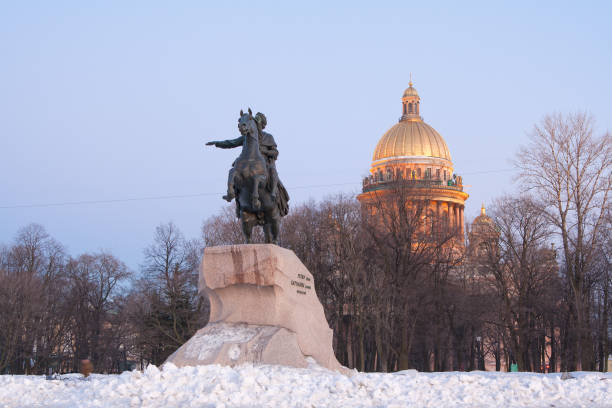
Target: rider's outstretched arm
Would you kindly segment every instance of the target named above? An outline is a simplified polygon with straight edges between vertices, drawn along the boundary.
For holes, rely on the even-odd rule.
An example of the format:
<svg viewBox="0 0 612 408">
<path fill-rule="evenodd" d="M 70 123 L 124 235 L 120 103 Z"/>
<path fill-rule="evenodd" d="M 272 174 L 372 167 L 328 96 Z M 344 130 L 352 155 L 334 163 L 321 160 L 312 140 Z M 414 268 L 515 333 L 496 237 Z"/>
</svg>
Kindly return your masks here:
<svg viewBox="0 0 612 408">
<path fill-rule="evenodd" d="M 226 140 L 222 141 L 212 141 L 205 144 L 207 145 L 213 145 L 216 147 L 225 149 L 238 147 L 243 145 L 244 138 L 242 136 L 235 139 Z"/>
</svg>

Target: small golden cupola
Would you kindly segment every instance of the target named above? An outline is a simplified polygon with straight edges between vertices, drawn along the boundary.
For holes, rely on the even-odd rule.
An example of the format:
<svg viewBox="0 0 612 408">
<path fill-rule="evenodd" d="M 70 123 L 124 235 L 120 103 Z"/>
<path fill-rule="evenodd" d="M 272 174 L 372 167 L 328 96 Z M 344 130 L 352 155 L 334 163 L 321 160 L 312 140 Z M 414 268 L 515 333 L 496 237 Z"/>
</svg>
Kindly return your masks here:
<svg viewBox="0 0 612 408">
<path fill-rule="evenodd" d="M 416 90 L 413 86 L 412 81 L 410 81 L 409 86 L 404 92 L 402 99 L 403 109 L 403 114 L 400 121 L 409 120 L 421 119 L 419 115 L 420 113 L 420 98 Z"/>
<path fill-rule="evenodd" d="M 485 228 L 489 228 L 493 225 L 493 221 L 487 214 L 486 216 L 486 211 L 484 203 L 482 203 L 480 215 L 475 218 L 472 224 L 473 228 L 478 229 Z"/>
<path fill-rule="evenodd" d="M 472 222 L 470 234 L 470 244 L 476 252 L 476 248 L 481 242 L 498 238 L 499 234 L 492 219 L 486 213 L 484 202 L 481 207 L 481 212 Z"/>
</svg>

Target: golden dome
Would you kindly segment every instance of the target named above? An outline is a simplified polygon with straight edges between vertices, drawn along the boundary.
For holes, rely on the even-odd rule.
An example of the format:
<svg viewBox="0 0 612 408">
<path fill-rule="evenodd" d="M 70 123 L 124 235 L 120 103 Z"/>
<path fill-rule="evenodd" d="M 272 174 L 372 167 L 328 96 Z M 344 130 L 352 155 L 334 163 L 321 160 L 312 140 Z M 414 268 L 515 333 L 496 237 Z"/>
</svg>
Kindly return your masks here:
<svg viewBox="0 0 612 408">
<path fill-rule="evenodd" d="M 379 141 L 374 152 L 373 161 L 391 158 L 402 158 L 414 156 L 441 158 L 451 161 L 451 156 L 446 143 L 438 132 L 419 118 L 413 118 L 401 121 L 389 129 L 382 137 Z"/>
</svg>

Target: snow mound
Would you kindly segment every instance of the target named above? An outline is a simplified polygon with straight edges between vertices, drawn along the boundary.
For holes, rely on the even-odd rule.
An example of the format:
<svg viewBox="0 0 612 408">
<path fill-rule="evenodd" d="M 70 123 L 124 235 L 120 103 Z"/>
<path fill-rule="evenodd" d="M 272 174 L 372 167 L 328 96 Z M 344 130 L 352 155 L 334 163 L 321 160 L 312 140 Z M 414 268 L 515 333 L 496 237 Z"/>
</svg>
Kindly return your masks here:
<svg viewBox="0 0 612 408">
<path fill-rule="evenodd" d="M 411 370 L 393 374 L 357 373 L 348 377 L 312 364 L 306 369 L 267 365 L 242 365 L 234 367 L 214 365 L 178 368 L 172 364 L 166 364 L 162 370 L 150 365 L 144 372 L 132 371 L 117 375 L 92 374 L 87 380 L 76 376 L 64 376 L 48 380 L 43 376 L 22 376 L 0 375 L 0 407 L 141 407 L 399 407 L 612 407 L 612 375 L 608 373 L 576 372 L 572 381 L 562 381 L 559 374 L 473 372 L 419 373 Z"/>
</svg>

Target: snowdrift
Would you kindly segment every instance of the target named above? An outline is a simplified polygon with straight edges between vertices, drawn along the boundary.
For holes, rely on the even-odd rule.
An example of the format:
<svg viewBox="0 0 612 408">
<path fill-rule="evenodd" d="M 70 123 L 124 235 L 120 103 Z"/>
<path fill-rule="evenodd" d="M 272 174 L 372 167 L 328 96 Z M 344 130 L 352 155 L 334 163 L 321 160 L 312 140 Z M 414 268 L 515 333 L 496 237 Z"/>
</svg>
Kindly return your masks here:
<svg viewBox="0 0 612 408">
<path fill-rule="evenodd" d="M 22 376 L 0 375 L 0 407 L 245 407 L 474 407 L 612 407 L 612 375 L 589 372 L 572 373 L 575 379 L 561 380 L 561 374 L 473 372 L 422 373 L 407 371 L 390 374 L 362 373 L 346 376 L 322 368 L 311 362 L 310 368 L 293 368 L 269 365 L 244 365 L 233 367 L 215 365 L 179 368 L 167 363 L 162 370 L 150 365 L 144 372 L 134 371 L 116 375 L 91 375 L 87 380 L 76 374 L 47 379 L 43 376 Z"/>
</svg>

